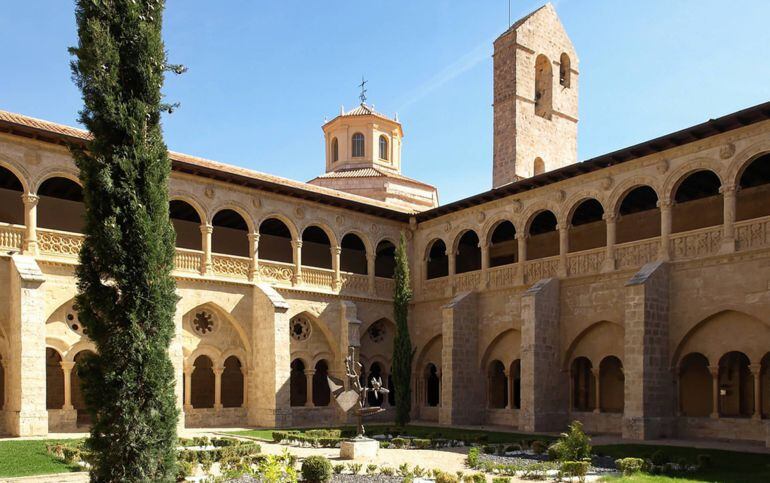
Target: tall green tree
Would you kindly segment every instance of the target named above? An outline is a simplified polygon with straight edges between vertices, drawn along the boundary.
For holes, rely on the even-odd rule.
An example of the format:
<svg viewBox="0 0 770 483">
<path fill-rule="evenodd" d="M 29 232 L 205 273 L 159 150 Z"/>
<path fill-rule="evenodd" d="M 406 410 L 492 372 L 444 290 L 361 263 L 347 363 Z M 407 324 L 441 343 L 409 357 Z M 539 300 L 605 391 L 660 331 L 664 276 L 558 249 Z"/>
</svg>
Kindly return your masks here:
<svg viewBox="0 0 770 483">
<path fill-rule="evenodd" d="M 166 71 L 181 69 L 167 64 L 161 33 L 164 0 L 76 0 L 76 17 L 79 43 L 71 49 L 73 78 L 82 92 L 84 106 L 79 119 L 93 135 L 84 147 L 72 147 L 84 188 L 85 216 L 85 236 L 77 272 L 78 282 L 77 309 L 82 322 L 99 353 L 85 361 L 80 373 L 84 380 L 84 395 L 91 412 L 93 424 L 87 446 L 93 453 L 91 480 L 101 482 L 174 481 L 177 413 L 174 390 L 174 370 L 167 351 L 174 333 L 175 283 L 170 273 L 173 265 L 175 234 L 169 220 L 167 182 L 171 168 L 161 130 L 161 111 L 171 109 L 162 102 L 161 89 Z"/>
<path fill-rule="evenodd" d="M 392 375 L 395 392 L 396 412 L 396 424 L 403 425 L 409 423 L 411 408 L 411 380 L 413 352 L 408 325 L 408 314 L 409 306 L 412 296 L 408 258 L 404 234 L 402 232 L 395 256 L 394 287 L 394 316 L 397 328 L 394 341 L 392 362 Z"/>
</svg>

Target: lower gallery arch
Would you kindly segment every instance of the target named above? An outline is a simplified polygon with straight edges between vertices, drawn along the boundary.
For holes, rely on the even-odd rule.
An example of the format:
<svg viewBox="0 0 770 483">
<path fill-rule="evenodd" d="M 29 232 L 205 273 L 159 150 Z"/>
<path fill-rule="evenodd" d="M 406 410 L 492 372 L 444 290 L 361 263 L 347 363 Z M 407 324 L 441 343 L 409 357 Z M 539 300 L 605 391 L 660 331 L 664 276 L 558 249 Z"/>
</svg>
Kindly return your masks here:
<svg viewBox="0 0 770 483">
<path fill-rule="evenodd" d="M 77 413 L 77 424 L 80 425 L 90 424 L 91 420 L 88 410 L 88 406 L 83 393 L 83 383 L 81 371 L 86 358 L 93 356 L 93 352 L 87 350 L 83 350 L 74 356 L 74 361 L 75 365 L 71 375 L 71 398 L 72 404 Z"/>
<path fill-rule="evenodd" d="M 425 404 L 430 407 L 438 407 L 440 404 L 440 384 L 441 386 L 439 371 L 435 364 L 429 363 L 425 368 L 424 374 L 425 380 Z"/>
<path fill-rule="evenodd" d="M 307 402 L 307 386 L 305 372 L 306 365 L 301 359 L 297 358 L 291 362 L 290 379 L 290 405 L 293 407 L 305 406 Z"/>
<path fill-rule="evenodd" d="M 572 411 L 585 412 L 592 411 L 596 406 L 595 393 L 595 381 L 592 369 L 593 369 L 591 361 L 585 357 L 577 357 L 571 362 L 570 371 L 572 391 Z"/>
<path fill-rule="evenodd" d="M 487 383 L 488 407 L 494 409 L 507 408 L 509 395 L 508 380 L 504 364 L 498 360 L 493 360 L 489 365 L 487 373 Z"/>
<path fill-rule="evenodd" d="M 242 407 L 244 400 L 244 380 L 241 361 L 235 356 L 230 356 L 225 360 L 221 378 L 221 405 L 226 408 L 237 407 Z"/>
<path fill-rule="evenodd" d="M 438 421 L 438 408 L 441 404 L 441 370 L 443 345 L 442 336 L 439 334 L 429 339 L 419 352 L 415 362 L 413 375 L 414 379 L 414 405 L 417 409 L 418 417 L 425 421 Z"/>
<path fill-rule="evenodd" d="M 62 409 L 64 404 L 64 377 L 61 363 L 62 358 L 58 351 L 50 347 L 46 349 L 46 409 Z"/>
<path fill-rule="evenodd" d="M 620 244 L 660 236 L 661 226 L 660 210 L 658 206 L 658 196 L 655 190 L 648 186 L 642 185 L 635 188 L 626 193 L 619 205 L 617 213 L 618 217 L 616 227 L 616 243 Z"/>
<path fill-rule="evenodd" d="M 22 183 L 14 173 L 0 165 L 0 223 L 5 223 L 19 225 L 24 225 L 24 209 L 22 200 L 22 196 L 24 189 Z"/>
<path fill-rule="evenodd" d="M 215 377 L 213 367 L 213 363 L 210 357 L 205 355 L 200 355 L 194 360 L 191 381 L 191 401 L 193 408 L 213 408 L 215 399 Z"/>
<path fill-rule="evenodd" d="M 324 407 L 329 405 L 331 396 L 328 381 L 327 379 L 329 366 L 327 360 L 321 359 L 315 365 L 315 371 L 313 375 L 312 387 L 313 391 L 313 400 L 314 406 Z"/>
<path fill-rule="evenodd" d="M 622 363 L 618 357 L 612 356 L 607 356 L 600 363 L 599 371 L 600 395 L 599 407 L 601 412 L 618 413 L 622 413 L 624 408 L 624 376 Z"/>
<path fill-rule="evenodd" d="M 719 415 L 725 417 L 751 417 L 754 413 L 754 383 L 749 358 L 746 354 L 736 351 L 731 351 L 721 357 L 719 363 Z"/>
<path fill-rule="evenodd" d="M 678 374 L 679 392 L 679 412 L 682 416 L 693 417 L 707 417 L 713 412 L 712 399 L 712 378 L 709 368 L 709 361 L 703 354 L 695 352 L 685 355 L 680 362 Z"/>
</svg>

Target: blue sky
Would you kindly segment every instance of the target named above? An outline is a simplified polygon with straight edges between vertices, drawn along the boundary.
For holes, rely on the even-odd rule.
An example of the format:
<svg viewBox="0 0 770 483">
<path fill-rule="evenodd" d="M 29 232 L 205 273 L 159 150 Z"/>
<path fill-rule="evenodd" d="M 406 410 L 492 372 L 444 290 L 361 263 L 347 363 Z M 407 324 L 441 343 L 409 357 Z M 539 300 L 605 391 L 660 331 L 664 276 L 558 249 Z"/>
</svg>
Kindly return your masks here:
<svg viewBox="0 0 770 483">
<path fill-rule="evenodd" d="M 164 34 L 171 61 L 187 65 L 189 73 L 168 79 L 164 90 L 169 102 L 181 102 L 181 109 L 164 120 L 165 139 L 171 149 L 304 181 L 321 173 L 324 167 L 321 123 L 337 113 L 342 103 L 349 109 L 356 104 L 361 74 L 369 80 L 369 102 L 386 114 L 398 113 L 405 130 L 403 153 L 405 174 L 437 185 L 443 204 L 491 187 L 492 145 L 492 41 L 508 27 L 508 0 L 339 1 L 167 0 Z M 553 2 L 580 56 L 580 91 L 579 160 L 583 160 L 737 110 L 770 100 L 770 28 L 770 3 L 765 0 L 647 0 L 640 2 L 609 0 L 561 0 Z M 79 93 L 71 81 L 66 48 L 76 42 L 72 2 L 63 0 L 0 1 L 0 42 L 4 46 L 0 74 L 0 108 L 73 125 L 81 104 Z M 541 2 L 512 0 L 513 20 L 540 6 Z"/>
</svg>

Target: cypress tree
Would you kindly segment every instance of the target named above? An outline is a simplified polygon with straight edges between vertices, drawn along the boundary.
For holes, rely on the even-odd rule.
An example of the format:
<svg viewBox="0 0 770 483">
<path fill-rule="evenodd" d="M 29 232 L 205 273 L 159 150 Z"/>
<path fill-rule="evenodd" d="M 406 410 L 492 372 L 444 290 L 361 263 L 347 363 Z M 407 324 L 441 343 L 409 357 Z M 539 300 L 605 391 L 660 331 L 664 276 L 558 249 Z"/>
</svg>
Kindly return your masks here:
<svg viewBox="0 0 770 483">
<path fill-rule="evenodd" d="M 393 382 L 395 391 L 396 415 L 395 421 L 399 425 L 405 425 L 410 422 L 411 400 L 411 380 L 413 352 L 408 327 L 408 310 L 412 295 L 405 235 L 402 233 L 395 255 L 394 288 L 394 316 L 397 328 L 394 341 L 392 362 Z"/>
<path fill-rule="evenodd" d="M 161 111 L 171 109 L 162 102 L 161 90 L 166 70 L 181 72 L 181 67 L 168 65 L 161 35 L 163 0 L 76 0 L 76 16 L 79 44 L 71 49 L 73 78 L 82 92 L 84 104 L 79 120 L 93 135 L 84 147 L 71 147 L 84 188 L 85 218 L 85 238 L 80 254 L 76 304 L 81 322 L 97 349 L 97 354 L 87 359 L 79 373 L 84 380 L 83 392 L 93 419 L 87 448 L 93 452 L 91 480 L 101 482 L 174 481 L 177 413 L 175 402 L 174 370 L 167 351 L 174 333 L 175 283 L 171 275 L 174 254 L 175 234 L 169 220 L 167 183 L 171 167 L 161 132 Z"/>
</svg>

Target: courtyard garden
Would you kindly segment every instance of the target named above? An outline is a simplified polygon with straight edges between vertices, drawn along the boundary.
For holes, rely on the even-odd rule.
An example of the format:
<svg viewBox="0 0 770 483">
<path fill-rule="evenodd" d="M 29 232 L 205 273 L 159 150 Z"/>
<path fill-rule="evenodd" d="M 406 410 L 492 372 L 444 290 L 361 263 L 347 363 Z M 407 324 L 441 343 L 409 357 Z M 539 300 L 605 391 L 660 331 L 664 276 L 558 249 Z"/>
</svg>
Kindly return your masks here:
<svg viewBox="0 0 770 483">
<path fill-rule="evenodd" d="M 251 483 L 256 482 L 434 482 L 438 483 L 538 481 L 679 482 L 749 482 L 770 481 L 770 455 L 685 447 L 627 444 L 592 446 L 577 424 L 559 438 L 536 435 L 411 425 L 405 427 L 375 425 L 368 428 L 368 435 L 378 440 L 381 448 L 377 458 L 369 461 L 343 461 L 338 458 L 340 441 L 356 434 L 353 427 L 286 430 L 249 430 L 190 438 L 179 438 L 177 443 L 178 481 Z M 84 471 L 88 468 L 90 455 L 82 439 L 67 440 L 0 440 L 0 478 Z"/>
</svg>

